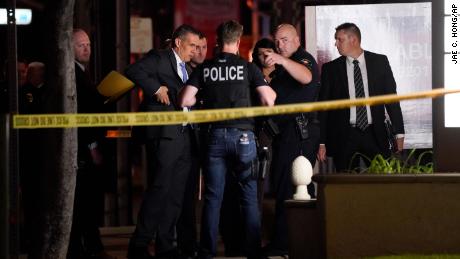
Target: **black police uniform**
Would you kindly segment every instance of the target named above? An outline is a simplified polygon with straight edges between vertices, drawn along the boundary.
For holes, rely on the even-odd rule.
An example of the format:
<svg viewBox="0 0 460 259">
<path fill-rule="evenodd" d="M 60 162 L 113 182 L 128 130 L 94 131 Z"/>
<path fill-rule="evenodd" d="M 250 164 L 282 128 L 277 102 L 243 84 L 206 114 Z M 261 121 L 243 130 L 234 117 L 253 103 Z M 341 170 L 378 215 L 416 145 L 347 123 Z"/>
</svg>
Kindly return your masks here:
<svg viewBox="0 0 460 259">
<path fill-rule="evenodd" d="M 317 151 L 319 146 L 319 124 L 314 113 L 275 116 L 273 119 L 277 124 L 279 128 L 280 134 L 275 137 L 272 144 L 273 151 L 272 172 L 272 182 L 276 197 L 275 224 L 273 234 L 270 245 L 270 249 L 279 252 L 279 254 L 287 254 L 288 243 L 287 238 L 287 221 L 284 206 L 284 201 L 293 197 L 294 189 L 291 179 L 291 166 L 294 159 L 300 155 L 305 156 L 311 163 L 313 167 L 315 164 Z M 319 90 L 319 76 L 317 64 L 314 58 L 300 47 L 293 54 L 290 59 L 306 66 L 312 72 L 312 79 L 310 83 L 305 86 L 296 80 L 281 66 L 277 66 L 270 84 L 277 94 L 276 105 L 284 104 L 316 102 Z M 314 196 L 314 187 L 312 183 L 308 187 L 310 195 Z M 299 123 L 303 123 L 302 134 Z"/>
<path fill-rule="evenodd" d="M 209 258 L 216 255 L 219 216 L 227 172 L 232 171 L 239 182 L 240 204 L 245 221 L 245 227 L 246 251 L 249 258 L 257 257 L 259 251 L 260 243 L 260 219 L 257 198 L 257 181 L 252 176 L 251 165 L 257 154 L 254 133 L 254 118 L 244 118 L 217 122 L 210 124 L 207 147 L 207 158 L 204 172 L 205 182 L 205 188 L 202 227 L 201 231 L 200 258 Z M 251 107 L 251 98 L 255 87 L 267 85 L 260 70 L 254 65 L 233 54 L 223 52 L 213 59 L 205 61 L 199 68 L 193 72 L 187 84 L 199 88 L 199 95 L 202 100 L 204 109 Z"/>
<path fill-rule="evenodd" d="M 196 73 L 192 73 L 191 77 L 187 84 L 201 87 L 199 94 L 202 101 L 202 108 L 207 109 L 234 108 L 251 106 L 252 101 L 253 91 L 257 86 L 267 85 L 260 70 L 254 64 L 250 63 L 236 55 L 224 52 L 219 54 L 216 58 L 210 60 L 206 60 L 199 68 Z M 233 120 L 219 121 L 211 124 L 213 128 L 229 127 L 252 130 L 254 129 L 254 118 L 242 118 Z"/>
<path fill-rule="evenodd" d="M 23 251 L 32 251 L 38 246 L 37 237 L 41 231 L 36 223 L 37 217 L 37 212 L 41 211 L 42 209 L 37 201 L 40 190 L 39 183 L 43 177 L 43 164 L 44 158 L 42 153 L 37 151 L 37 147 L 42 147 L 46 145 L 43 141 L 42 137 L 44 129 L 36 129 L 32 130 L 26 129 L 22 129 L 18 131 L 19 133 L 19 162 L 20 160 L 19 175 L 24 213 L 24 232 L 22 236 L 20 234 L 21 244 L 25 246 Z M 43 113 L 43 96 L 45 85 L 39 88 L 28 83 L 20 88 L 18 92 L 18 105 L 20 114 L 36 114 Z"/>
</svg>

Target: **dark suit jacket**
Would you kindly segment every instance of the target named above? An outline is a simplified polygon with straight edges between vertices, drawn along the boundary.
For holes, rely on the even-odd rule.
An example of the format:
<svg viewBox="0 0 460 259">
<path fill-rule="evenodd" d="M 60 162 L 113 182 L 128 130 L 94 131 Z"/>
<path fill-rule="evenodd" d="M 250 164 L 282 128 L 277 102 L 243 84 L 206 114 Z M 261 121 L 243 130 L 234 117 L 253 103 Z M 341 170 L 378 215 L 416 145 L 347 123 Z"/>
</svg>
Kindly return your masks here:
<svg viewBox="0 0 460 259">
<path fill-rule="evenodd" d="M 339 147 L 343 146 L 343 141 L 346 140 L 349 133 L 350 115 L 350 108 L 333 110 L 320 113 L 321 127 L 321 143 L 326 144 L 328 154 L 333 156 Z M 349 99 L 348 82 L 346 68 L 346 57 L 342 56 L 334 60 L 324 64 L 322 67 L 321 84 L 319 100 L 322 101 L 326 100 Z M 373 96 L 396 93 L 396 85 L 388 59 L 383 55 L 365 51 L 365 56 L 369 91 L 369 95 Z M 384 126 L 385 117 L 384 112 L 386 108 L 396 133 L 397 134 L 404 134 L 404 128 L 403 119 L 399 103 L 393 103 L 391 104 L 370 106 L 375 135 L 377 138 L 377 142 L 381 150 L 388 150 L 388 143 Z"/>
<path fill-rule="evenodd" d="M 103 111 L 104 97 L 98 93 L 95 86 L 91 80 L 89 74 L 84 72 L 75 62 L 75 73 L 77 96 L 77 109 L 78 113 L 99 113 Z M 88 145 L 94 142 L 102 140 L 104 136 L 104 128 L 100 127 L 83 127 L 78 129 L 78 159 L 80 163 L 83 161 L 88 162 L 92 161 Z"/>
<path fill-rule="evenodd" d="M 175 56 L 172 49 L 166 50 L 152 50 L 137 62 L 129 66 L 125 71 L 126 76 L 134 82 L 139 87 L 143 90 L 144 98 L 140 108 L 143 111 L 166 111 L 183 110 L 177 104 L 177 98 L 179 91 L 184 85 L 178 74 Z M 182 125 L 170 125 L 160 126 L 142 127 L 143 130 L 135 129 L 136 134 L 141 134 L 148 138 L 173 138 L 177 137 L 182 129 Z M 157 101 L 155 94 L 160 86 L 167 86 L 169 98 L 171 104 L 167 106 Z"/>
</svg>

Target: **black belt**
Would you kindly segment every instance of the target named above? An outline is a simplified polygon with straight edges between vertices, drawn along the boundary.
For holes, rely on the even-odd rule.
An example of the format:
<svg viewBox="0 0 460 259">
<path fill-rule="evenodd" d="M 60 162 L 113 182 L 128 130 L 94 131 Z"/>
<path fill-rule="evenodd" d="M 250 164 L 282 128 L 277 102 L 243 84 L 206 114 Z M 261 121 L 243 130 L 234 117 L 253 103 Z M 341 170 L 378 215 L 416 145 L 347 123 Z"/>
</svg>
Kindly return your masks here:
<svg viewBox="0 0 460 259">
<path fill-rule="evenodd" d="M 208 127 L 208 131 L 210 131 L 216 129 L 232 129 L 245 130 L 254 131 L 254 128 L 255 127 L 246 125 L 246 126 L 239 124 L 241 125 L 216 125 L 210 124 Z"/>
<path fill-rule="evenodd" d="M 193 129 L 193 126 L 190 124 L 186 124 L 188 125 L 182 126 L 181 131 L 181 133 L 188 132 L 188 131 Z"/>
<path fill-rule="evenodd" d="M 212 127 L 208 129 L 211 131 L 216 130 L 235 131 L 253 131 L 252 129 L 248 129 L 235 127 Z"/>
<path fill-rule="evenodd" d="M 351 129 L 352 128 L 356 128 L 358 126 L 355 124 L 350 124 Z M 374 124 L 368 124 L 367 128 L 368 128 Z"/>
</svg>

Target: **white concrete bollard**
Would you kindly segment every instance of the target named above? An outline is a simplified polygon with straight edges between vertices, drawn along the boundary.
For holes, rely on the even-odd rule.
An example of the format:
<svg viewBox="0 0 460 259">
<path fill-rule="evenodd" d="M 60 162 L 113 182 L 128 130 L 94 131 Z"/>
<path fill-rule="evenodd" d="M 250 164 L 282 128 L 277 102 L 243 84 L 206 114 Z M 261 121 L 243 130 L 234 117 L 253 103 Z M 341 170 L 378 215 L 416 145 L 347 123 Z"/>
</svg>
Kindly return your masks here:
<svg viewBox="0 0 460 259">
<path fill-rule="evenodd" d="M 293 197 L 294 200 L 310 200 L 311 198 L 308 193 L 307 186 L 311 181 L 313 173 L 312 165 L 306 157 L 302 156 L 298 156 L 292 163 L 292 181 L 296 188 L 296 192 Z"/>
</svg>

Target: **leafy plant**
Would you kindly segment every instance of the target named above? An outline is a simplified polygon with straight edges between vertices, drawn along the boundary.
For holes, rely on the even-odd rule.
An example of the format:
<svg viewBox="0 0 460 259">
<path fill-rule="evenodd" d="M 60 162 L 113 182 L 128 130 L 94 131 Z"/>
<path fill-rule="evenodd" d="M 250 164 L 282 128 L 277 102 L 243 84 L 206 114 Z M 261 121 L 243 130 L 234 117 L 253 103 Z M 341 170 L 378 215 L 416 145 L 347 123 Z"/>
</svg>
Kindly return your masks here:
<svg viewBox="0 0 460 259">
<path fill-rule="evenodd" d="M 422 160 L 425 155 L 431 155 L 434 153 L 431 151 L 426 151 L 421 153 L 414 162 L 412 162 L 415 151 L 415 149 L 412 149 L 408 156 L 404 161 L 400 158 L 395 156 L 394 155 L 390 157 L 385 159 L 381 154 L 376 155 L 373 160 L 361 153 L 355 153 L 352 158 L 350 164 L 352 166 L 354 159 L 361 157 L 369 162 L 369 167 L 364 169 L 356 168 L 350 168 L 350 171 L 356 173 L 383 174 L 428 174 L 433 173 L 433 162 L 422 164 Z"/>
</svg>

